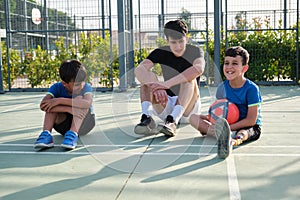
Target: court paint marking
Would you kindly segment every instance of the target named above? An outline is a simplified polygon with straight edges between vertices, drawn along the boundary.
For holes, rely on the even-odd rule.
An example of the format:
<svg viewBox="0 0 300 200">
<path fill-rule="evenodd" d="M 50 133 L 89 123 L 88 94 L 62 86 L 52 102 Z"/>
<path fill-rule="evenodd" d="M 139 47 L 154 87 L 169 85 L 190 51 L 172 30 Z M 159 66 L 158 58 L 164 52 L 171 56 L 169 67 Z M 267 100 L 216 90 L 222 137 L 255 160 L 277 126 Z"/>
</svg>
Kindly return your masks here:
<svg viewBox="0 0 300 200">
<path fill-rule="evenodd" d="M 146 145 L 140 144 L 89 144 L 85 145 L 81 144 L 78 144 L 77 147 L 121 147 L 146 147 L 150 145 L 148 144 L 144 144 Z M 218 146 L 216 145 L 200 145 L 194 144 L 190 145 L 182 144 L 152 144 L 149 146 L 154 147 L 212 147 L 216 148 Z M 241 148 L 282 148 L 289 149 L 296 148 L 300 148 L 300 145 L 294 145 L 290 146 L 280 145 L 274 146 L 276 145 L 270 146 L 255 146 L 251 145 L 253 146 L 244 146 Z M 0 147 L 3 146 L 12 146 L 28 147 L 32 146 L 33 148 L 33 144 L 15 143 L 0 143 Z M 54 145 L 54 147 L 60 147 L 60 145 Z"/>
<path fill-rule="evenodd" d="M 0 154 L 22 154 L 33 155 L 31 154 L 40 155 L 138 155 L 138 156 L 142 155 L 169 156 L 208 156 L 217 154 L 215 153 L 186 153 L 188 152 L 183 153 L 179 153 L 153 152 L 126 152 L 122 151 L 121 153 L 120 151 L 114 152 L 77 152 L 73 150 L 74 151 L 58 152 L 37 151 L 32 150 L 34 151 L 0 151 Z M 300 154 L 292 154 L 288 153 L 284 154 L 274 154 L 270 153 L 268 154 L 262 153 L 264 154 L 257 153 L 253 154 L 243 153 L 233 153 L 231 154 L 235 156 L 252 157 L 300 157 Z"/>
<path fill-rule="evenodd" d="M 0 111 L 0 113 L 5 113 L 16 110 L 20 109 L 20 108 L 35 104 L 36 103 L 26 103 L 28 104 L 23 104 L 19 106 L 17 106 L 13 108 L 2 111 Z"/>
<path fill-rule="evenodd" d="M 299 96 L 296 96 L 292 97 L 288 97 L 277 99 L 273 99 L 269 100 L 269 98 L 267 101 L 263 102 L 263 105 L 267 104 L 271 104 L 280 102 L 284 101 L 293 100 L 299 98 Z"/>
<path fill-rule="evenodd" d="M 234 159 L 234 156 L 230 156 L 226 159 L 227 167 L 228 181 L 230 196 L 230 200 L 240 200 L 241 198 L 239 185 L 237 176 L 236 171 Z"/>
</svg>

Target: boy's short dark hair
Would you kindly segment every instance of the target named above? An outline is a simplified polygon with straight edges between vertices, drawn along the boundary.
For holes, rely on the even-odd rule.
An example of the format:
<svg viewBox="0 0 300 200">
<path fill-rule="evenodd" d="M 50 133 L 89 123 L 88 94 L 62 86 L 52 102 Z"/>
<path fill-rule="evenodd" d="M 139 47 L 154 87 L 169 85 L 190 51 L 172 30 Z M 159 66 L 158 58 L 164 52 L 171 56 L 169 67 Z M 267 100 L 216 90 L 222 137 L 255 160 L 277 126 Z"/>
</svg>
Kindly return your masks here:
<svg viewBox="0 0 300 200">
<path fill-rule="evenodd" d="M 73 81 L 76 82 L 82 82 L 86 80 L 87 74 L 84 66 L 77 60 L 73 59 L 71 60 L 67 60 L 62 63 L 59 69 L 59 73 L 60 77 L 64 82 L 68 83 Z"/>
<path fill-rule="evenodd" d="M 248 64 L 250 55 L 249 54 L 247 50 L 240 46 L 234 46 L 236 47 L 231 47 L 226 50 L 225 55 L 226 56 L 232 57 L 241 56 L 242 58 L 242 65 L 246 65 Z"/>
<path fill-rule="evenodd" d="M 164 33 L 168 39 L 170 37 L 177 40 L 177 39 L 181 39 L 183 37 L 187 35 L 188 31 L 187 25 L 181 20 L 173 20 L 175 21 L 170 21 L 165 24 L 164 29 Z"/>
</svg>

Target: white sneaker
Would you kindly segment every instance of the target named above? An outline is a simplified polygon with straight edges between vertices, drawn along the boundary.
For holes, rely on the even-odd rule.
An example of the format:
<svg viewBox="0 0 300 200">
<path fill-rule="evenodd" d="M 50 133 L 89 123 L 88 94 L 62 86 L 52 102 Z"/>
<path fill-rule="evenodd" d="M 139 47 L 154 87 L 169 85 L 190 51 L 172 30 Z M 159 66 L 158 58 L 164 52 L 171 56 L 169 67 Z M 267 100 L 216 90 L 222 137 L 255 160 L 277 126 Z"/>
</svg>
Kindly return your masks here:
<svg viewBox="0 0 300 200">
<path fill-rule="evenodd" d="M 218 118 L 215 125 L 215 134 L 217 138 L 218 149 L 217 154 L 218 152 L 218 157 L 223 159 L 227 158 L 232 150 L 231 135 L 230 127 L 227 121 L 223 118 Z"/>
<path fill-rule="evenodd" d="M 158 132 L 157 129 L 157 125 L 155 121 L 151 116 L 146 116 L 148 115 L 143 114 L 141 118 L 140 123 L 135 126 L 134 130 L 135 134 L 144 134 L 142 135 L 154 134 Z"/>
<path fill-rule="evenodd" d="M 171 137 L 175 136 L 176 132 L 176 128 L 177 126 L 172 116 L 170 115 L 168 115 L 165 121 L 165 124 L 161 127 L 163 128 L 159 128 L 159 131 L 169 137 Z"/>
</svg>

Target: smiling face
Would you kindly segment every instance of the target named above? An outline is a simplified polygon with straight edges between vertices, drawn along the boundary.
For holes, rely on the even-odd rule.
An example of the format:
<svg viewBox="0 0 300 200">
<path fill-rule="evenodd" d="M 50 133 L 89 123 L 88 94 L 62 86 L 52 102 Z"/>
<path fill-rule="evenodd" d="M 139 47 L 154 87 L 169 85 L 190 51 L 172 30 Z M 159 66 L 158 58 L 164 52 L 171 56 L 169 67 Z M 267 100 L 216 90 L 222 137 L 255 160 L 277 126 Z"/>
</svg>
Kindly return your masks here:
<svg viewBox="0 0 300 200">
<path fill-rule="evenodd" d="M 186 49 L 186 45 L 188 40 L 189 39 L 185 36 L 179 39 L 174 39 L 171 37 L 170 36 L 167 40 L 168 44 L 169 45 L 172 52 L 176 57 L 180 57 L 183 56 L 184 53 Z"/>
<path fill-rule="evenodd" d="M 228 56 L 226 56 L 224 61 L 223 72 L 227 80 L 232 81 L 236 80 L 240 80 L 244 79 L 244 74 L 248 69 L 248 65 L 243 65 L 243 57 L 238 55 L 234 57 Z"/>
</svg>

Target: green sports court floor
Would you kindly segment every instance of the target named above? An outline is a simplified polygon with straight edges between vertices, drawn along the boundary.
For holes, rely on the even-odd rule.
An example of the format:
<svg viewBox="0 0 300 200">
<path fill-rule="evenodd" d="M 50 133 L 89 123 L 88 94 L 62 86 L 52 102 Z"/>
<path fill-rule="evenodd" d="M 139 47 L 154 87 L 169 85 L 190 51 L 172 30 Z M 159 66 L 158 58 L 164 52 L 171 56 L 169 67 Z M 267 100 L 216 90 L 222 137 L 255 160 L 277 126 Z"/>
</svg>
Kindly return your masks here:
<svg viewBox="0 0 300 200">
<path fill-rule="evenodd" d="M 192 200 L 199 199 L 203 200 L 242 199 L 268 200 L 281 199 L 293 200 L 300 199 L 300 88 L 296 86 L 274 86 L 270 87 L 262 86 L 261 90 L 264 101 L 262 109 L 263 119 L 263 134 L 259 140 L 236 148 L 228 159 L 224 160 L 218 159 L 216 155 L 216 141 L 211 138 L 201 137 L 199 133 L 189 125 L 182 125 L 178 130 L 177 137 L 167 138 L 160 134 L 149 136 L 138 136 L 133 133 L 133 126 L 139 122 L 140 115 L 139 88 L 120 93 L 109 92 L 105 93 L 95 92 L 94 107 L 97 117 L 97 124 L 91 134 L 81 137 L 77 148 L 72 151 L 65 151 L 60 145 L 63 137 L 54 132 L 55 147 L 42 151 L 35 151 L 32 146 L 42 127 L 43 112 L 39 110 L 39 102 L 45 93 L 7 93 L 0 95 L 0 200 L 67 199 L 87 199 L 115 200 L 147 199 L 154 200 L 169 199 Z M 201 87 L 202 110 L 204 114 L 212 102 L 215 88 Z"/>
</svg>

